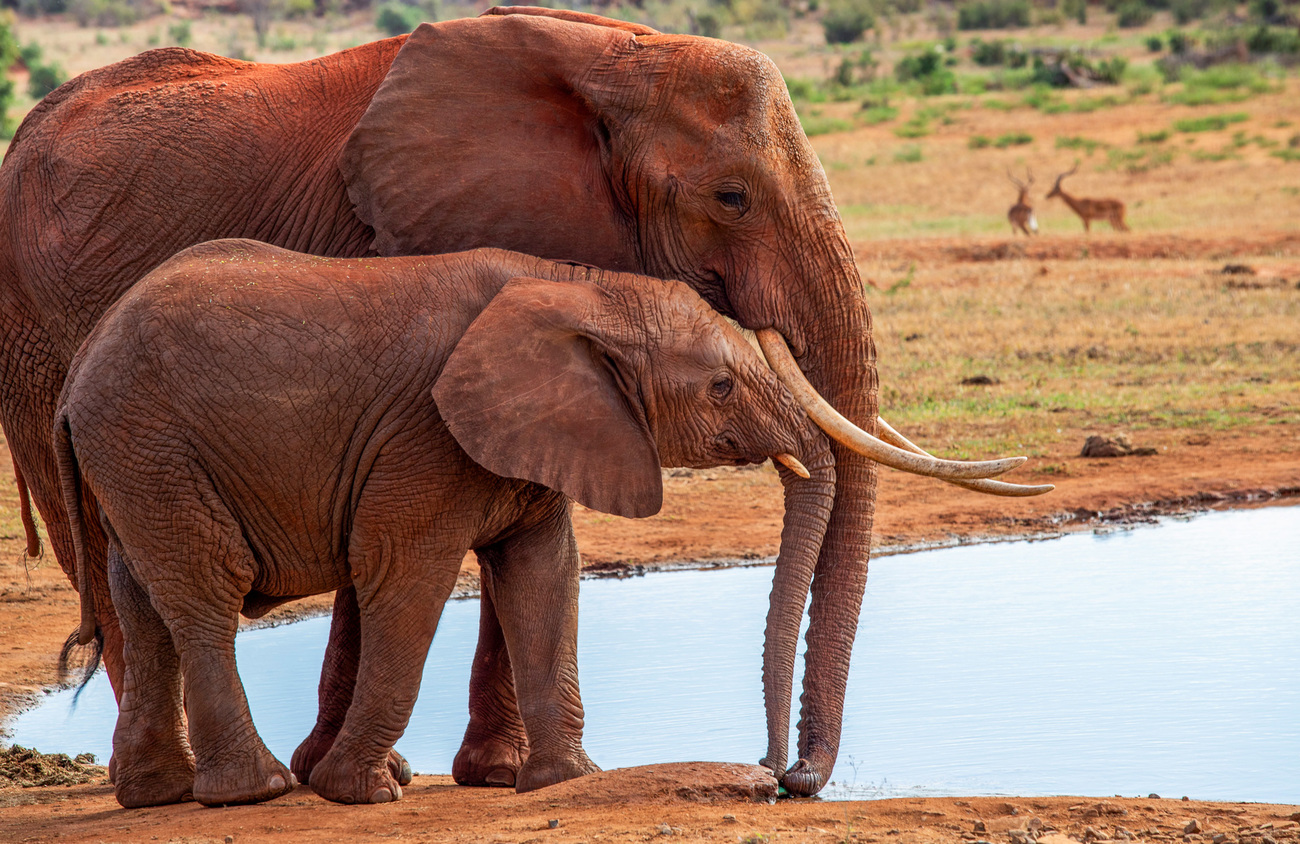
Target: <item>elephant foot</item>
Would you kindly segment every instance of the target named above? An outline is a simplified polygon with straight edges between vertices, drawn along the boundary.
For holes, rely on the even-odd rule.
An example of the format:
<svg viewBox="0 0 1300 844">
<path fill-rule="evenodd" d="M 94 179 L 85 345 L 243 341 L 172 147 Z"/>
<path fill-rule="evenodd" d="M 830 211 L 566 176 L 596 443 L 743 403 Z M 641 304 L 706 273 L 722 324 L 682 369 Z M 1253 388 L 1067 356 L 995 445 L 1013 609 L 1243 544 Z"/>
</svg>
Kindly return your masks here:
<svg viewBox="0 0 1300 844">
<path fill-rule="evenodd" d="M 187 802 L 193 800 L 195 777 L 195 764 L 192 756 L 184 755 L 178 758 L 148 758 L 126 764 L 120 768 L 115 765 L 113 782 L 117 801 L 125 808 L 138 808 Z"/>
<path fill-rule="evenodd" d="M 520 770 L 517 776 L 516 789 L 517 793 L 524 793 L 602 770 L 592 762 L 583 751 L 579 750 L 577 755 L 548 761 L 531 756 Z"/>
<path fill-rule="evenodd" d="M 453 762 L 453 777 L 456 783 L 465 786 L 514 787 L 520 770 L 528 757 L 528 747 L 525 738 L 520 742 L 492 739 L 474 741 L 467 735 Z"/>
<path fill-rule="evenodd" d="M 216 806 L 257 803 L 270 800 L 292 791 L 298 784 L 297 778 L 281 763 L 263 748 L 252 761 L 246 758 L 209 769 L 202 767 L 196 773 L 193 792 L 195 801 L 207 806 Z"/>
<path fill-rule="evenodd" d="M 291 760 L 290 769 L 300 783 L 311 784 L 311 773 L 332 747 L 335 736 L 322 734 L 315 730 L 296 748 Z M 413 771 L 408 761 L 394 749 L 390 749 L 387 763 L 389 772 L 399 785 L 407 785 L 412 781 Z"/>
<path fill-rule="evenodd" d="M 825 785 L 828 779 L 830 765 L 824 771 L 812 762 L 802 758 L 780 778 L 780 783 L 792 797 L 805 797 L 817 794 Z"/>
<path fill-rule="evenodd" d="M 391 753 L 387 763 L 370 766 L 332 750 L 320 762 L 312 772 L 311 787 L 322 797 L 335 802 L 347 804 L 388 803 L 402 798 L 402 789 L 391 768 Z"/>
</svg>

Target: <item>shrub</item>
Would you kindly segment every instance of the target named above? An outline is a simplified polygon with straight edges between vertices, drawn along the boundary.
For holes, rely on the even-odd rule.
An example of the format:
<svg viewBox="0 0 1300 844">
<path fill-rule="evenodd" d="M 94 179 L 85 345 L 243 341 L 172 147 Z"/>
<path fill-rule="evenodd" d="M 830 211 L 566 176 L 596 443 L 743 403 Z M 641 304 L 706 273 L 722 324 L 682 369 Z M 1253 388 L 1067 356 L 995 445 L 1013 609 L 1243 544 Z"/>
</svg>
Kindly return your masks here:
<svg viewBox="0 0 1300 844">
<path fill-rule="evenodd" d="M 1213 7 L 1214 0 L 1171 0 L 1170 9 L 1176 22 L 1180 25 L 1185 25 L 1193 21 L 1204 17 Z"/>
<path fill-rule="evenodd" d="M 1127 0 L 1118 7 L 1117 14 L 1117 25 L 1121 28 L 1134 28 L 1143 26 L 1150 22 L 1154 12 L 1140 0 Z"/>
<path fill-rule="evenodd" d="M 1087 0 L 1062 0 L 1061 7 L 1062 13 L 1068 17 L 1075 19 L 1078 24 L 1087 24 Z"/>
<path fill-rule="evenodd" d="M 986 148 L 990 146 L 992 142 L 988 137 L 981 135 L 973 135 L 968 140 L 968 148 L 973 150 Z"/>
<path fill-rule="evenodd" d="M 399 3 L 386 3 L 380 7 L 376 17 L 376 26 L 391 37 L 411 32 L 422 22 L 425 16 L 421 10 L 415 7 Z"/>
<path fill-rule="evenodd" d="M 1171 30 L 1166 34 L 1170 52 L 1176 55 L 1184 55 L 1194 43 L 1192 39 L 1183 32 L 1176 30 Z"/>
<path fill-rule="evenodd" d="M 1287 29 L 1275 29 L 1262 24 L 1251 35 L 1246 42 L 1250 52 L 1258 54 L 1287 54 L 1292 55 L 1300 53 L 1300 32 Z"/>
<path fill-rule="evenodd" d="M 1156 53 L 1163 51 L 1165 45 L 1163 39 L 1158 35 L 1152 35 L 1145 38 L 1145 43 L 1149 52 Z"/>
<path fill-rule="evenodd" d="M 886 105 L 868 106 L 864 103 L 864 107 L 861 113 L 862 119 L 869 125 L 878 125 L 878 124 L 891 121 L 898 116 L 898 108 Z"/>
<path fill-rule="evenodd" d="M 958 29 L 963 30 L 986 29 L 998 29 L 1030 26 L 1031 16 L 1029 0 L 970 0 L 958 7 Z"/>
<path fill-rule="evenodd" d="M 875 25 L 875 18 L 868 3 L 863 0 L 844 0 L 829 8 L 822 21 L 825 39 L 828 44 L 845 44 L 854 42 L 860 39 L 866 31 Z"/>
<path fill-rule="evenodd" d="M 191 25 L 189 20 L 181 20 L 168 25 L 168 37 L 171 42 L 180 47 L 189 47 L 192 40 L 192 34 Z"/>
<path fill-rule="evenodd" d="M 997 40 L 986 42 L 976 37 L 970 42 L 971 58 L 975 64 L 983 66 L 994 66 L 1004 64 L 1006 60 L 1007 48 L 1005 41 Z"/>
<path fill-rule="evenodd" d="M 899 82 L 918 82 L 924 95 L 936 95 L 956 92 L 957 88 L 955 74 L 945 66 L 943 56 L 934 49 L 906 56 L 895 65 L 895 76 Z"/>
<path fill-rule="evenodd" d="M 1166 129 L 1151 133 L 1147 133 L 1137 132 L 1137 144 L 1152 144 L 1163 143 L 1168 139 L 1170 135 Z"/>
<path fill-rule="evenodd" d="M 116 27 L 128 25 L 158 12 L 159 6 L 151 0 L 145 2 L 126 0 L 69 0 L 67 7 L 69 12 L 81 27 L 90 26 Z"/>
<path fill-rule="evenodd" d="M 1103 148 L 1107 145 L 1097 140 L 1077 136 L 1069 137 L 1062 137 L 1058 136 L 1055 141 L 1055 148 L 1060 149 L 1084 150 L 1089 157 L 1099 148 Z"/>
<path fill-rule="evenodd" d="M 39 64 L 30 68 L 28 92 L 32 99 L 39 101 L 63 84 L 66 80 L 66 76 L 61 67 L 56 64 Z"/>
</svg>

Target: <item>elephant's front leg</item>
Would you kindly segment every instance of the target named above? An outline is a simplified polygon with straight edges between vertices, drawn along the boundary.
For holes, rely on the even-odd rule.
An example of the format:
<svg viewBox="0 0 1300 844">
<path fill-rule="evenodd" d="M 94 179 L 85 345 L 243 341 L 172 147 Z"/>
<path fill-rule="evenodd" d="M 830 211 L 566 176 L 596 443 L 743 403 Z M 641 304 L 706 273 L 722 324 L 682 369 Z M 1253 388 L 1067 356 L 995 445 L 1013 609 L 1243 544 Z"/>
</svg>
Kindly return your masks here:
<svg viewBox="0 0 1300 844">
<path fill-rule="evenodd" d="M 531 525 L 514 533 L 508 539 L 480 551 L 480 559 L 492 573 L 484 583 L 489 587 L 510 655 L 518 696 L 519 708 L 527 733 L 530 753 L 515 779 L 518 792 L 525 792 L 600 770 L 581 747 L 584 716 L 578 683 L 576 655 L 577 647 L 578 593 L 580 561 L 572 529 L 568 501 L 556 492 L 534 511 Z"/>
<path fill-rule="evenodd" d="M 445 604 L 453 588 L 463 551 L 432 553 L 426 548 L 392 549 L 389 534 L 365 542 L 366 529 L 357 526 L 353 533 L 353 543 L 365 549 L 354 553 L 353 574 L 359 612 L 361 637 L 355 690 L 343 724 L 331 746 L 312 771 L 310 785 L 321 796 L 340 803 L 383 803 L 401 798 L 402 790 L 388 763 L 393 746 L 405 730 L 418 693 L 427 652 Z M 394 527 L 392 536 L 403 532 Z"/>
<path fill-rule="evenodd" d="M 303 783 L 310 783 L 311 772 L 332 746 L 343 724 L 353 696 L 361 650 L 360 620 L 355 588 L 347 585 L 336 593 L 332 622 L 318 690 L 318 718 L 312 731 L 294 752 L 291 762 L 292 773 Z M 399 785 L 408 785 L 412 778 L 412 770 L 408 762 L 394 750 L 390 750 L 388 760 L 389 771 Z"/>
<path fill-rule="evenodd" d="M 528 739 L 519 713 L 511 664 L 505 639 L 492 598 L 492 568 L 485 563 L 481 568 L 480 615 L 479 636 L 470 678 L 469 699 L 470 720 L 461 746 L 453 763 L 453 778 L 460 785 L 514 787 L 518 773 L 528 756 Z"/>
</svg>

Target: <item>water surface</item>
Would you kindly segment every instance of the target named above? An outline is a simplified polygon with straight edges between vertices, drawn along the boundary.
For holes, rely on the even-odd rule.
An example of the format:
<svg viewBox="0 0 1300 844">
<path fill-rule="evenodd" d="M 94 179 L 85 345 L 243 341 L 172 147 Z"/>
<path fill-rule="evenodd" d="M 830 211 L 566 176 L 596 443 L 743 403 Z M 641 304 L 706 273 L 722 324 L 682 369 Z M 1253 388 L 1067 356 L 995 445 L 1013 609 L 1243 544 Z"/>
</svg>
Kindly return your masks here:
<svg viewBox="0 0 1300 844">
<path fill-rule="evenodd" d="M 1225 512 L 1125 532 L 954 548 L 874 559 L 850 675 L 843 744 L 830 797 L 974 794 L 1188 795 L 1196 798 L 1300 803 L 1300 507 Z M 766 750 L 760 679 L 763 626 L 772 568 L 658 573 L 625 581 L 584 581 L 581 596 L 580 661 L 588 753 L 604 767 L 699 759 L 755 762 Z M 285 762 L 314 721 L 316 683 L 329 624 L 325 618 L 240 634 L 236 653 L 257 726 L 272 751 Z M 477 629 L 477 600 L 449 604 L 430 654 L 416 711 L 398 749 L 423 773 L 448 773 L 466 721 L 466 686 Z M 72 712 L 70 692 L 59 692 L 12 724 L 12 741 L 52 752 L 110 754 L 115 707 L 103 674 L 94 679 Z"/>
</svg>

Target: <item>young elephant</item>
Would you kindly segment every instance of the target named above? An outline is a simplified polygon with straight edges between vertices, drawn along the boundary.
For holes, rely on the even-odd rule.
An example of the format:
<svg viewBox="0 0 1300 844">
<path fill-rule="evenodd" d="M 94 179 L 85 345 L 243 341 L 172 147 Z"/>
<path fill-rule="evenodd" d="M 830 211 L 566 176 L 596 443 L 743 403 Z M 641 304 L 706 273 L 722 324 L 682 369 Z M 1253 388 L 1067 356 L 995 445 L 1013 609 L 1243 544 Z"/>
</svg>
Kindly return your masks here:
<svg viewBox="0 0 1300 844">
<path fill-rule="evenodd" d="M 255 731 L 233 660 L 238 618 L 298 597 L 355 586 L 362 618 L 361 658 L 355 692 L 336 742 L 309 773 L 315 791 L 340 802 L 382 802 L 402 796 L 387 760 L 411 713 L 426 653 L 465 551 L 475 549 L 483 565 L 485 593 L 501 620 L 530 751 L 516 781 L 521 792 L 597 770 L 581 747 L 583 716 L 576 671 L 578 560 L 568 497 L 594 509 L 625 516 L 651 516 L 661 505 L 660 465 L 702 467 L 780 459 L 788 502 L 763 671 L 784 694 L 785 707 L 769 702 L 769 722 L 785 739 L 799 621 L 833 499 L 834 469 L 827 442 L 742 337 L 685 285 L 488 250 L 435 257 L 343 260 L 313 257 L 250 241 L 226 239 L 181 252 L 138 283 L 101 319 L 73 360 L 54 424 L 60 474 L 77 542 L 84 536 L 86 489 L 93 493 L 111 542 L 109 581 L 126 637 L 126 673 L 114 743 L 117 800 L 129 808 L 193 798 L 206 805 L 262 801 L 293 789 L 295 778 L 266 748 Z M 77 544 L 84 624 L 92 624 L 84 556 Z"/>
</svg>

